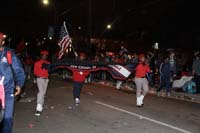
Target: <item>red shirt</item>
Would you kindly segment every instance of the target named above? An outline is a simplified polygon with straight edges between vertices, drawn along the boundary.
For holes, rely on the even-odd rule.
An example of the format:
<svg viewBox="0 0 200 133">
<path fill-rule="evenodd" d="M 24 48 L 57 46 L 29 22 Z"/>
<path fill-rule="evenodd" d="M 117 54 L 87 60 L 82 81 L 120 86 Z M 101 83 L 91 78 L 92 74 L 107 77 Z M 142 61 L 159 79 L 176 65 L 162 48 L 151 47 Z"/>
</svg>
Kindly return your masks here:
<svg viewBox="0 0 200 133">
<path fill-rule="evenodd" d="M 35 62 L 34 67 L 34 72 L 35 76 L 43 78 L 48 78 L 49 74 L 48 75 L 48 70 L 44 69 L 42 69 L 42 65 L 45 64 L 49 64 L 51 63 L 45 60 L 41 60 L 43 59 L 40 60 Z"/>
<path fill-rule="evenodd" d="M 90 72 L 88 71 L 80 70 L 74 69 L 72 70 L 73 74 L 73 81 L 76 82 L 84 82 L 86 77 L 86 75 L 87 77 Z"/>
<path fill-rule="evenodd" d="M 143 65 L 141 62 L 136 68 L 136 72 L 135 76 L 138 78 L 143 78 L 147 75 L 146 74 L 150 72 L 150 67 L 147 65 Z"/>
</svg>

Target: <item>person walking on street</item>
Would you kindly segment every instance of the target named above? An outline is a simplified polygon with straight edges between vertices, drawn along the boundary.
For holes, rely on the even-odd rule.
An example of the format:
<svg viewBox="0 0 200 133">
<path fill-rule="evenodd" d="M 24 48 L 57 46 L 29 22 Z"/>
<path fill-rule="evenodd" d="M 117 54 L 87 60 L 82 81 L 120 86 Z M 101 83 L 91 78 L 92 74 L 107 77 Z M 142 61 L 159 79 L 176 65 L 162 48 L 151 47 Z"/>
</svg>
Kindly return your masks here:
<svg viewBox="0 0 200 133">
<path fill-rule="evenodd" d="M 51 62 L 47 61 L 48 53 L 49 55 L 48 51 L 45 50 L 40 52 L 41 58 L 41 59 L 35 62 L 34 67 L 34 73 L 36 77 L 36 80 L 39 92 L 38 91 L 37 98 L 37 102 L 36 111 L 35 115 L 38 116 L 40 116 L 43 110 L 44 100 L 46 93 L 49 81 L 49 75 L 48 70 L 42 68 L 43 64 L 51 64 L 49 63 Z"/>
<path fill-rule="evenodd" d="M 71 69 L 73 74 L 73 95 L 76 106 L 78 106 L 80 103 L 80 96 L 82 88 L 84 84 L 86 77 L 91 73 L 87 70 L 75 69 Z M 86 57 L 81 54 L 80 55 L 80 60 L 85 60 Z"/>
<path fill-rule="evenodd" d="M 135 70 L 136 70 L 135 77 L 136 89 L 137 87 L 136 96 L 136 103 L 137 107 L 141 107 L 143 106 L 143 102 L 144 98 L 147 93 L 149 89 L 148 82 L 146 75 L 151 72 L 150 67 L 146 64 L 146 60 L 145 55 L 141 54 L 140 56 L 139 54 L 139 63 Z"/>
<path fill-rule="evenodd" d="M 12 133 L 13 120 L 14 102 L 14 96 L 19 95 L 24 84 L 25 80 L 25 74 L 22 65 L 20 61 L 17 57 L 16 54 L 6 47 L 4 47 L 5 41 L 5 36 L 4 34 L 0 32 L 0 72 L 1 85 L 0 85 L 2 90 L 3 89 L 5 94 L 5 98 L 0 100 L 6 101 L 5 102 L 5 110 L 2 122 L 0 124 L 0 133 Z M 1 81 L 4 80 L 3 82 Z"/>
<path fill-rule="evenodd" d="M 84 84 L 84 82 L 87 76 L 88 76 L 90 72 L 89 71 L 74 69 L 72 69 L 73 75 L 73 83 L 74 81 L 73 86 L 73 95 L 75 102 L 76 105 L 78 106 L 80 103 L 80 96 L 82 88 Z"/>
</svg>

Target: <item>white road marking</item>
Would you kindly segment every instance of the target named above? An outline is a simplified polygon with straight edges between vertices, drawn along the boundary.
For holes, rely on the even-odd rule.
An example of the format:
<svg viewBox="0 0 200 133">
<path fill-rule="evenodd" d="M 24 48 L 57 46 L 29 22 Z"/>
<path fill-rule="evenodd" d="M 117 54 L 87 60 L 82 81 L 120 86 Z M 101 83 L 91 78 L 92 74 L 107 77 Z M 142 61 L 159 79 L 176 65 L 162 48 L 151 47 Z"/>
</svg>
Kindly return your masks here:
<svg viewBox="0 0 200 133">
<path fill-rule="evenodd" d="M 117 107 L 115 107 L 111 105 L 106 104 L 98 101 L 95 102 L 95 103 L 103 106 L 106 107 L 119 111 L 130 115 L 138 117 L 139 119 L 143 119 L 157 124 L 168 127 L 169 128 L 176 130 L 183 133 L 193 133 L 191 132 L 186 130 L 173 126 L 166 123 L 155 120 L 141 115 L 131 112 L 128 111 Z"/>
</svg>

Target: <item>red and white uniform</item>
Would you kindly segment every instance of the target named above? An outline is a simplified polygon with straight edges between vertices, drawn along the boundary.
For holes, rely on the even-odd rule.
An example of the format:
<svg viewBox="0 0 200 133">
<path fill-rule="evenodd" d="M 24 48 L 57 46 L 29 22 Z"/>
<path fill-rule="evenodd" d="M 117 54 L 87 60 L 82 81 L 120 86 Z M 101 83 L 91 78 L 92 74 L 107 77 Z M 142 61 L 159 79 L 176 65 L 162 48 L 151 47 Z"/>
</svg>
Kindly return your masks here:
<svg viewBox="0 0 200 133">
<path fill-rule="evenodd" d="M 42 65 L 45 64 L 49 64 L 51 63 L 45 60 L 41 60 L 43 59 L 40 60 L 36 62 L 35 61 L 34 69 L 34 73 L 36 77 L 43 78 L 48 78 L 49 74 L 48 75 L 48 70 L 42 68 Z"/>
<path fill-rule="evenodd" d="M 81 70 L 73 69 L 72 68 L 73 76 L 73 81 L 76 82 L 84 82 L 86 77 L 89 75 L 90 71 Z"/>
</svg>

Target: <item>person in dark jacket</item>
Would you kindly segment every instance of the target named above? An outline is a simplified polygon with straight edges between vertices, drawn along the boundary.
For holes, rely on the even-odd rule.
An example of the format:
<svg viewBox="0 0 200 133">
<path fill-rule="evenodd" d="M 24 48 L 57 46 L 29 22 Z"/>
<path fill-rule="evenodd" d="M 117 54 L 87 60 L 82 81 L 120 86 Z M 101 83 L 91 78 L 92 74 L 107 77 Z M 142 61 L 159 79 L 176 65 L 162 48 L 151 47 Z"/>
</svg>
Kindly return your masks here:
<svg viewBox="0 0 200 133">
<path fill-rule="evenodd" d="M 161 63 L 160 68 L 160 86 L 157 91 L 158 96 L 159 96 L 159 92 L 165 87 L 166 88 L 167 96 L 170 96 L 170 90 L 171 86 L 170 85 L 171 71 L 170 67 L 169 58 L 167 57 L 165 57 L 163 63 Z"/>
<path fill-rule="evenodd" d="M 175 58 L 175 52 L 173 51 L 171 51 L 169 55 L 169 59 L 170 71 L 171 75 L 170 80 L 170 82 L 173 82 L 174 77 L 176 77 L 177 70 L 177 66 Z"/>
<path fill-rule="evenodd" d="M 25 74 L 21 63 L 14 52 L 4 46 L 5 42 L 5 35 L 2 33 L 0 33 L 0 77 L 1 79 L 4 78 L 4 80 L 3 84 L 5 93 L 5 112 L 3 120 L 0 125 L 0 133 L 12 133 L 13 119 L 14 101 L 14 96 L 19 95 L 24 84 L 25 80 Z M 9 56 L 12 58 L 8 59 L 7 56 L 8 51 L 11 55 Z"/>
<path fill-rule="evenodd" d="M 200 93 L 200 54 L 199 52 L 196 56 L 195 54 L 195 59 L 192 66 L 193 73 L 194 77 L 194 81 L 196 85 L 197 93 Z"/>
</svg>

